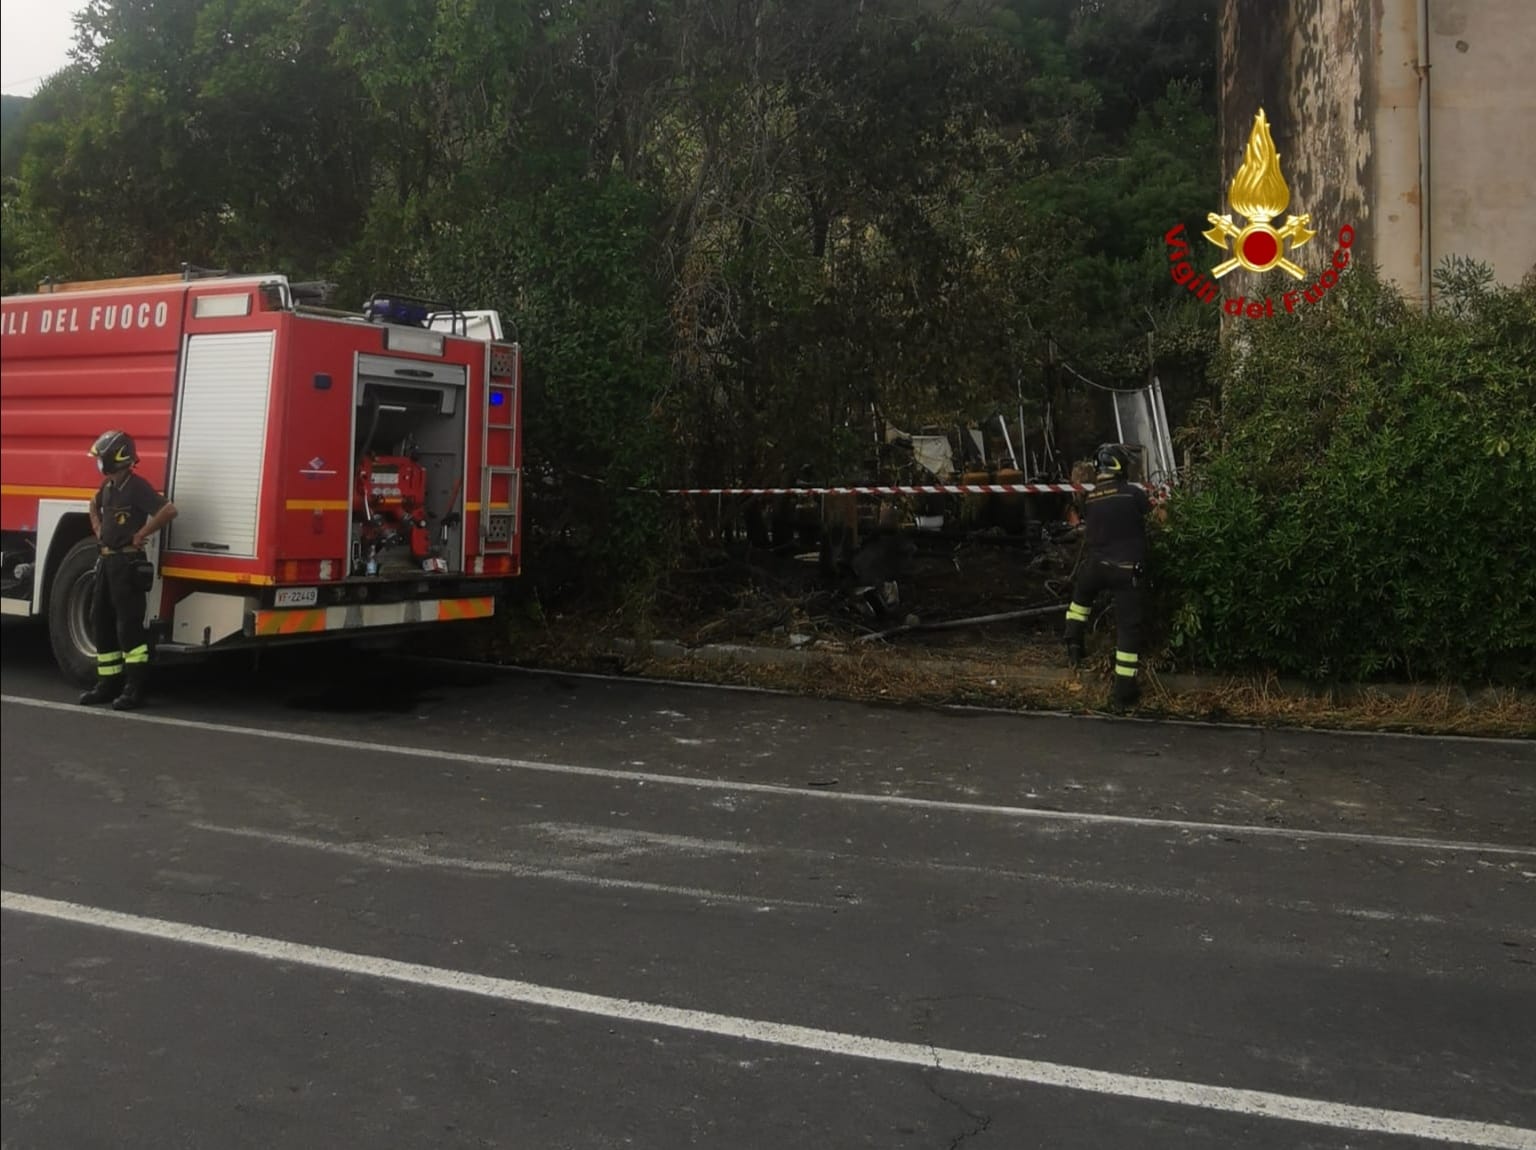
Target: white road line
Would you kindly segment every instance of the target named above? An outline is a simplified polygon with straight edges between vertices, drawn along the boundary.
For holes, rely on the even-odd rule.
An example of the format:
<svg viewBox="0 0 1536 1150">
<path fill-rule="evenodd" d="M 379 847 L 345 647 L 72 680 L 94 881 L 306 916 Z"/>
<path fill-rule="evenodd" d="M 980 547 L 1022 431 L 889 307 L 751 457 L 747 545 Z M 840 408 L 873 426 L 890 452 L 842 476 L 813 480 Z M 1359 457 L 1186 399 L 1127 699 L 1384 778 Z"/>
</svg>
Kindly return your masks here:
<svg viewBox="0 0 1536 1150">
<path fill-rule="evenodd" d="M 1057 1063 L 948 1049 L 610 997 L 130 914 L 0 890 L 0 909 L 263 959 L 601 1017 L 830 1054 L 1229 1113 L 1372 1133 L 1390 1134 L 1507 1150 L 1536 1150 L 1536 1130 L 1250 1090 L 1115 1073 Z"/>
<path fill-rule="evenodd" d="M 0 702 L 117 722 L 131 722 L 339 749 L 504 769 L 731 792 L 769 795 L 782 799 L 806 799 L 885 806 L 957 814 L 980 814 L 1017 819 L 1178 830 L 1214 835 L 1266 837 L 1305 841 L 1341 842 L 1436 851 L 1536 857 L 1536 847 L 1263 825 L 1237 824 L 1057 810 L 809 788 L 556 763 L 389 744 L 156 715 L 87 708 L 71 703 L 0 693 Z"/>
<path fill-rule="evenodd" d="M 417 847 L 382 844 L 336 842 L 280 832 L 193 822 L 188 826 L 209 833 L 252 839 L 279 846 L 320 851 L 385 866 L 449 870 L 521 878 L 542 879 L 609 890 L 631 890 L 649 893 L 677 895 L 710 903 L 733 903 L 766 910 L 773 907 L 825 910 L 846 908 L 846 904 L 751 896 L 708 889 L 617 878 L 513 862 L 433 854 Z"/>
</svg>

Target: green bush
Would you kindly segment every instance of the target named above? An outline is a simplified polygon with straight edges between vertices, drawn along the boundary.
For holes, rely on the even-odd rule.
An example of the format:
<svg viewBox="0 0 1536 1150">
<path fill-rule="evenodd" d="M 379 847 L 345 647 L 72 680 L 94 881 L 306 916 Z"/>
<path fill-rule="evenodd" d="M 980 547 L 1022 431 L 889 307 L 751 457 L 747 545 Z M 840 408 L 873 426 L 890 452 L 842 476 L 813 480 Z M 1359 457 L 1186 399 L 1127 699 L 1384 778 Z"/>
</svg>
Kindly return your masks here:
<svg viewBox="0 0 1536 1150">
<path fill-rule="evenodd" d="M 1452 262 L 1437 275 L 1437 303 L 1430 315 L 1408 305 L 1367 267 L 1353 267 L 1323 302 L 1290 317 L 1246 323 L 1218 357 L 1221 403 L 1205 412 L 1193 435 L 1203 462 L 1169 505 L 1170 519 L 1157 544 L 1170 653 L 1183 663 L 1226 670 L 1265 668 L 1327 682 L 1393 678 L 1527 686 L 1536 682 L 1536 273 L 1517 288 L 1491 286 L 1486 268 Z"/>
</svg>

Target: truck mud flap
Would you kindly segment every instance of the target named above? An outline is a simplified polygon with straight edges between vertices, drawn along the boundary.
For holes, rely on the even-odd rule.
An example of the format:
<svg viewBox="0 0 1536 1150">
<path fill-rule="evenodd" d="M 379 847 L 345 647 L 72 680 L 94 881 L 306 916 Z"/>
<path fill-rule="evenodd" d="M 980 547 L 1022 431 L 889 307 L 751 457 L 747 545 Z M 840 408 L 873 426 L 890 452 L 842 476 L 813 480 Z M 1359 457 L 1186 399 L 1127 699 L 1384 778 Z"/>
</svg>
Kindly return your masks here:
<svg viewBox="0 0 1536 1150">
<path fill-rule="evenodd" d="M 494 613 L 495 601 L 493 595 L 462 598 L 376 604 L 358 604 L 317 608 L 271 609 L 256 610 L 247 614 L 245 633 L 250 638 L 279 637 L 384 627 L 395 627 L 434 623 L 466 621 L 490 617 Z"/>
</svg>

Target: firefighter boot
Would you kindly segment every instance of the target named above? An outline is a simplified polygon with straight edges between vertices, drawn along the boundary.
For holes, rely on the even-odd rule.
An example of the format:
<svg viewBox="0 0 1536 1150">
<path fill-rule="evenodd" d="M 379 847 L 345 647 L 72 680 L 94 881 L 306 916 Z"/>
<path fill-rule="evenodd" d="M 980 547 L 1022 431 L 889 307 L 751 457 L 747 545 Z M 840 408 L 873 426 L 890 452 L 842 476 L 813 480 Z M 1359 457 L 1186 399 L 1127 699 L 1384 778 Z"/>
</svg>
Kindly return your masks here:
<svg viewBox="0 0 1536 1150">
<path fill-rule="evenodd" d="M 1084 636 L 1087 622 L 1091 613 L 1091 608 L 1077 603 L 1074 599 L 1069 606 L 1064 631 L 1064 635 L 1068 664 L 1073 670 L 1077 669 L 1084 655 Z"/>
<path fill-rule="evenodd" d="M 111 675 L 98 675 L 94 685 L 79 697 L 79 704 L 88 706 L 111 702 L 119 698 L 123 685 L 123 675 L 120 673 Z"/>
<path fill-rule="evenodd" d="M 1070 618 L 1066 624 L 1064 639 L 1068 664 L 1073 670 L 1077 669 L 1084 655 L 1084 626 L 1082 622 Z"/>
<path fill-rule="evenodd" d="M 1111 709 L 1119 711 L 1134 708 L 1140 699 L 1140 688 L 1136 677 L 1116 673 L 1114 677 L 1110 700 Z"/>
<path fill-rule="evenodd" d="M 113 709 L 121 711 L 137 709 L 143 706 L 145 701 L 144 694 L 145 680 L 148 668 L 145 663 L 136 663 L 127 666 L 123 677 L 125 681 L 121 693 L 112 703 Z"/>
</svg>

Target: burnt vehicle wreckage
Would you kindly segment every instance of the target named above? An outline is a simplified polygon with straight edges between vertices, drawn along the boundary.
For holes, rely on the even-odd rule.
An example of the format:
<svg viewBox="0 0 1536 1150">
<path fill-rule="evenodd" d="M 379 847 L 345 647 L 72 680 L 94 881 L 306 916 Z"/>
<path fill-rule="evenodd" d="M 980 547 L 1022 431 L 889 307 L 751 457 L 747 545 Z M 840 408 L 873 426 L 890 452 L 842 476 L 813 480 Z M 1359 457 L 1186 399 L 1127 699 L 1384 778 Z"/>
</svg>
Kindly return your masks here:
<svg viewBox="0 0 1536 1150">
<path fill-rule="evenodd" d="M 1079 429 L 1080 450 L 1068 451 L 1058 437 L 1058 404 L 1047 398 L 1031 414 L 1021 392 L 1014 410 L 995 409 L 984 419 L 907 431 L 872 409 L 868 420 L 874 449 L 860 479 L 836 484 L 801 481 L 785 486 L 678 487 L 668 494 L 691 497 L 703 536 L 720 552 L 748 557 L 736 565 L 760 594 L 756 603 L 736 609 L 736 624 L 718 618 L 703 631 L 796 630 L 791 617 L 817 616 L 816 623 L 861 631 L 860 643 L 913 632 L 945 631 L 1029 620 L 1057 621 L 1065 609 L 1082 542 L 1079 504 L 1095 478 L 1090 458 L 1099 441 Z M 1101 399 L 1098 426 L 1114 424 L 1114 439 L 1132 459 L 1131 480 L 1159 494 L 1179 481 L 1160 381 L 1153 372 L 1140 388 L 1108 388 L 1066 367 Z M 809 642 L 805 634 L 791 633 L 792 642 Z"/>
</svg>

